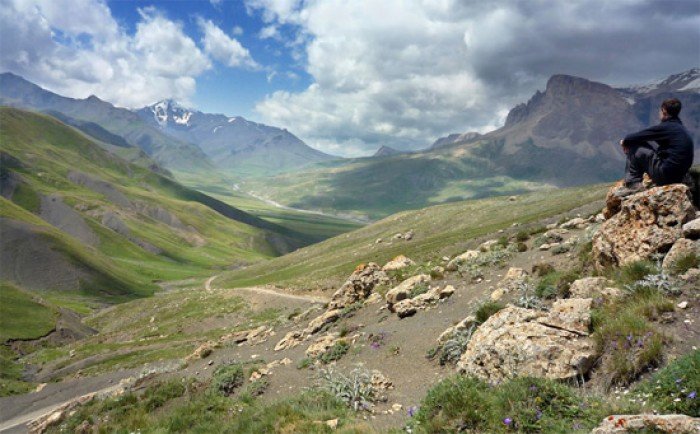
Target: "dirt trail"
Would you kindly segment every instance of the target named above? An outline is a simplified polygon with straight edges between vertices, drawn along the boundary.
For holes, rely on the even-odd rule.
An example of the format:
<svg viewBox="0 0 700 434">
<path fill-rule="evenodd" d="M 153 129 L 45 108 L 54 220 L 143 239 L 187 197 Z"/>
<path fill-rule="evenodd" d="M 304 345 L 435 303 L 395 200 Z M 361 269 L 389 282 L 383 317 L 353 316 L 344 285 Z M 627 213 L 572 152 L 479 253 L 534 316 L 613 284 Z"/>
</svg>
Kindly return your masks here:
<svg viewBox="0 0 700 434">
<path fill-rule="evenodd" d="M 224 290 L 233 291 L 250 292 L 295 300 L 302 301 L 307 301 L 313 303 L 327 303 L 330 299 L 323 297 L 308 295 L 301 295 L 283 292 L 265 287 L 256 286 L 254 287 L 246 287 L 230 289 L 226 289 Z M 216 275 L 209 278 L 205 281 L 205 288 L 207 291 L 211 291 L 215 289 L 222 290 L 220 289 L 211 287 L 212 282 L 220 276 Z"/>
</svg>

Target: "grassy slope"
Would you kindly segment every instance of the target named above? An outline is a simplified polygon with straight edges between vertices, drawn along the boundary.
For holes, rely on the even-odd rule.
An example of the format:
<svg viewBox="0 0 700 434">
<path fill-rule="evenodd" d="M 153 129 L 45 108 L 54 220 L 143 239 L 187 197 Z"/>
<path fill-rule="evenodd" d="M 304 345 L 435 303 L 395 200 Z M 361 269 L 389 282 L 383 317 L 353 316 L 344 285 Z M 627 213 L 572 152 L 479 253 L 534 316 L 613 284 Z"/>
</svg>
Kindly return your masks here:
<svg viewBox="0 0 700 434">
<path fill-rule="evenodd" d="M 104 151 L 85 136 L 50 117 L 8 108 L 1 108 L 0 144 L 3 152 L 10 155 L 16 164 L 6 164 L 3 169 L 16 172 L 23 179 L 12 203 L 3 199 L 2 216 L 30 223 L 49 236 L 52 243 L 81 264 L 111 278 L 100 282 L 100 293 L 146 295 L 154 289 L 153 280 L 170 280 L 211 274 L 212 267 L 224 267 L 234 263 L 248 263 L 265 259 L 278 254 L 268 236 L 282 237 L 279 232 L 294 236 L 293 232 L 252 216 L 194 190 L 189 189 L 143 168 L 130 164 Z M 101 240 L 98 249 L 88 247 L 51 226 L 32 213 L 39 210 L 39 196 L 59 193 L 67 205 L 87 210 L 81 215 Z M 177 217 L 185 227 L 193 227 L 206 244 L 201 246 L 189 240 L 187 231 L 174 228 L 133 209 L 122 209 L 101 194 L 69 181 L 66 175 L 72 170 L 77 170 L 109 183 L 132 202 L 161 207 Z M 134 236 L 163 250 L 163 254 L 158 255 L 145 251 L 124 237 L 101 225 L 100 212 L 116 209 Z"/>
<path fill-rule="evenodd" d="M 452 203 L 397 214 L 371 225 L 348 234 L 342 235 L 261 264 L 256 264 L 243 270 L 225 273 L 215 284 L 219 287 L 231 287 L 270 283 L 301 287 L 319 287 L 336 285 L 353 270 L 358 263 L 371 261 L 383 263 L 400 254 L 404 254 L 417 260 L 461 252 L 469 241 L 478 236 L 508 227 L 513 223 L 526 223 L 557 214 L 602 198 L 607 187 L 599 185 L 568 189 L 554 190 L 545 195 L 535 193 L 522 196 L 512 202 L 502 197 Z M 415 230 L 415 238 L 411 241 L 390 241 L 393 234 Z M 383 238 L 383 243 L 374 243 L 379 238 Z"/>
<path fill-rule="evenodd" d="M 8 283 L 0 283 L 0 342 L 4 342 L 10 339 L 34 339 L 45 335 L 53 329 L 55 323 L 56 311 L 38 301 L 30 294 Z"/>
</svg>

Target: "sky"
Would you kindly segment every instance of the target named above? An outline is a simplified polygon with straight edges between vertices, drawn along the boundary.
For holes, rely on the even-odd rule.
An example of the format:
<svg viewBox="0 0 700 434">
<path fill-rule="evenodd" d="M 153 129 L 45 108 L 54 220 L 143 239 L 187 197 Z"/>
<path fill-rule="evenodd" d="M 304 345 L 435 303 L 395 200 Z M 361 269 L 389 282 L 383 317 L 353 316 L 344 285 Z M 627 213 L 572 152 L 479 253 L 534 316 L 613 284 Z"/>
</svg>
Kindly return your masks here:
<svg viewBox="0 0 700 434">
<path fill-rule="evenodd" d="M 614 85 L 646 83 L 700 65 L 700 0 L 185 0 L 0 0 L 0 71 L 12 71 L 58 94 L 82 99 L 92 94 L 121 107 L 138 108 L 169 97 L 201 111 L 244 117 L 289 130 L 316 148 L 339 156 L 369 155 L 383 144 L 401 149 L 422 149 L 441 136 L 456 132 L 489 131 L 502 125 L 510 108 L 526 100 L 554 74 L 571 74 Z"/>
</svg>

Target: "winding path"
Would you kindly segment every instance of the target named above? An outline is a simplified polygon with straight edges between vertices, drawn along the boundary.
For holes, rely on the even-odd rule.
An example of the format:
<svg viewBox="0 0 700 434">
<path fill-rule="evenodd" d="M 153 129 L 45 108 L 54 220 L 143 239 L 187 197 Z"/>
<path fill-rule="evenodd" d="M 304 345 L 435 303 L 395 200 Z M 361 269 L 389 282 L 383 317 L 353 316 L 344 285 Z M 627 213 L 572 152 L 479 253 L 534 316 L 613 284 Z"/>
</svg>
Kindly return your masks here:
<svg viewBox="0 0 700 434">
<path fill-rule="evenodd" d="M 49 384 L 39 392 L 0 398 L 0 433 L 27 433 L 27 423 L 41 416 L 51 413 L 61 406 L 83 395 L 94 392 L 101 393 L 110 391 L 116 388 L 114 384 L 127 377 L 136 373 L 137 369 L 126 371 L 113 372 L 103 375 Z M 237 292 L 245 292 L 312 303 L 327 303 L 329 299 L 308 295 L 302 295 L 287 293 L 263 287 L 244 287 L 245 288 L 222 289 Z M 215 275 L 208 278 L 203 284 L 206 291 L 223 290 L 216 288 L 212 288 L 212 282 L 219 276 Z"/>
</svg>

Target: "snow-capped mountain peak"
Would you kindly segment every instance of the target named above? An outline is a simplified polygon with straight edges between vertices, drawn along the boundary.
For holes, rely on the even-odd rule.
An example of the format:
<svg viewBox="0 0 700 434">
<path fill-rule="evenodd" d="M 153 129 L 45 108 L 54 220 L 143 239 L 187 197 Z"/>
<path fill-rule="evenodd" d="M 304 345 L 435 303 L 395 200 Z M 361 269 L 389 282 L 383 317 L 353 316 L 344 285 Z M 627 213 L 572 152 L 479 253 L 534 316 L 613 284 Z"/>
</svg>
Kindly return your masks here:
<svg viewBox="0 0 700 434">
<path fill-rule="evenodd" d="M 190 126 L 190 119 L 194 112 L 171 99 L 165 99 L 147 107 L 150 112 L 152 113 L 155 120 L 161 127 L 167 126 L 169 122 L 184 126 Z"/>
</svg>

